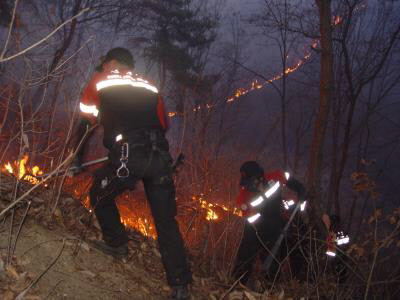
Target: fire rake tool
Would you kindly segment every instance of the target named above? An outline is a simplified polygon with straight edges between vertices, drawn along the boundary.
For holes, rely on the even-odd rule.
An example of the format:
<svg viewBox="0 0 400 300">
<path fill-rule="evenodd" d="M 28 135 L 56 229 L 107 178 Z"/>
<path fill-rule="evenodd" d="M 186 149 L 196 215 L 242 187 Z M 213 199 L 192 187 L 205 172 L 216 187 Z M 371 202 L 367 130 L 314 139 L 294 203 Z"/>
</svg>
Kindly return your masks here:
<svg viewBox="0 0 400 300">
<path fill-rule="evenodd" d="M 299 200 L 298 202 L 290 217 L 288 221 L 274 245 L 269 255 L 265 261 L 263 265 L 263 269 L 267 272 L 268 272 L 274 258 L 275 258 L 279 248 L 286 234 L 289 227 L 293 221 L 295 216 L 300 208 L 301 204 Z"/>
<path fill-rule="evenodd" d="M 53 176 L 57 176 L 65 173 L 68 172 L 76 170 L 82 167 L 86 167 L 92 165 L 103 162 L 109 159 L 108 156 L 106 156 L 104 157 L 86 162 L 79 166 L 74 166 L 63 170 L 59 170 L 59 171 L 53 174 Z M 48 173 L 38 176 L 36 176 L 36 178 L 41 179 L 46 177 L 50 175 L 52 173 Z"/>
<path fill-rule="evenodd" d="M 55 176 L 61 175 L 67 172 L 73 171 L 82 167 L 85 167 L 103 162 L 109 160 L 108 156 L 104 157 L 86 162 L 79 166 L 74 166 L 66 169 L 60 170 L 57 172 L 52 175 Z M 172 166 L 172 170 L 174 174 L 175 173 L 180 165 L 183 164 L 184 158 L 185 158 L 183 153 L 180 153 L 176 160 Z M 34 176 L 38 179 L 41 179 L 46 177 L 50 175 L 52 173 L 47 173 L 38 176 Z"/>
</svg>

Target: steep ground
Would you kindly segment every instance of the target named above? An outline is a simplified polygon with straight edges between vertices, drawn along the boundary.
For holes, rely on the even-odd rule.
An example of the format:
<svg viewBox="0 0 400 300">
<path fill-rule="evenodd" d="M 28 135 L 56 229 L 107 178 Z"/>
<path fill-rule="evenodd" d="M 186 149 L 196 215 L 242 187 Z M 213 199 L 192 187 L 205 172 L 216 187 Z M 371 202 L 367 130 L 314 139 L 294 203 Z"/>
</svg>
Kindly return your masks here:
<svg viewBox="0 0 400 300">
<path fill-rule="evenodd" d="M 65 196 L 60 198 L 52 218 L 48 217 L 50 208 L 55 206 L 50 199 L 54 199 L 54 191 L 48 188 L 38 190 L 28 196 L 14 211 L 7 211 L 6 218 L 0 219 L 0 300 L 41 299 L 167 299 L 171 291 L 167 285 L 156 241 L 143 236 L 137 232 L 130 231 L 129 254 L 127 260 L 117 260 L 89 247 L 85 241 L 101 238 L 98 223 L 90 221 L 89 213 L 78 200 Z M 192 263 L 193 277 L 194 281 L 190 288 L 193 299 L 251 299 L 271 300 L 276 299 L 288 299 L 281 289 L 274 293 L 270 291 L 258 294 L 243 287 L 237 287 L 231 290 L 231 283 L 225 278 L 221 278 L 221 274 L 206 278 L 200 276 L 201 272 Z M 10 204 L 14 189 L 13 178 L 3 178 L 0 184 L 0 213 Z M 18 189 L 20 196 L 31 186 L 21 182 Z M 32 202 L 27 214 L 24 218 L 28 201 Z M 15 246 L 15 252 L 8 250 Z M 296 283 L 292 288 L 299 289 Z M 291 286 L 285 286 L 286 292 Z M 10 251 L 13 255 L 8 255 Z"/>
</svg>

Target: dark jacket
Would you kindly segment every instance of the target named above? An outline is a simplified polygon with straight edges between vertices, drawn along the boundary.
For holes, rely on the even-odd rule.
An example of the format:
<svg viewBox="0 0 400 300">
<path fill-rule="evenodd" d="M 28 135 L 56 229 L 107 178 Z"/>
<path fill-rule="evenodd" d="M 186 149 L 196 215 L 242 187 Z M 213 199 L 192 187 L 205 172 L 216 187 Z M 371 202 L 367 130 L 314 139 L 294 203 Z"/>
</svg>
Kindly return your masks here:
<svg viewBox="0 0 400 300">
<path fill-rule="evenodd" d="M 106 148 L 111 149 L 118 135 L 128 136 L 139 129 L 156 129 L 165 131 L 168 127 L 163 101 L 156 87 L 127 68 L 120 68 L 116 69 L 106 69 L 99 73 L 94 74 L 84 90 L 80 103 L 81 116 L 89 120 L 92 124 L 97 121 L 103 126 L 104 130 L 103 143 Z"/>
<path fill-rule="evenodd" d="M 249 222 L 251 222 L 252 218 L 259 214 L 259 218 L 274 220 L 282 217 L 281 212 L 283 203 L 282 202 L 282 188 L 286 187 L 294 191 L 297 195 L 297 200 L 301 202 L 305 201 L 306 191 L 302 184 L 288 174 L 279 170 L 275 170 L 264 174 L 264 196 L 259 193 L 255 193 L 248 190 L 242 186 L 236 201 L 238 207 L 242 209 L 243 215 L 248 218 Z"/>
</svg>

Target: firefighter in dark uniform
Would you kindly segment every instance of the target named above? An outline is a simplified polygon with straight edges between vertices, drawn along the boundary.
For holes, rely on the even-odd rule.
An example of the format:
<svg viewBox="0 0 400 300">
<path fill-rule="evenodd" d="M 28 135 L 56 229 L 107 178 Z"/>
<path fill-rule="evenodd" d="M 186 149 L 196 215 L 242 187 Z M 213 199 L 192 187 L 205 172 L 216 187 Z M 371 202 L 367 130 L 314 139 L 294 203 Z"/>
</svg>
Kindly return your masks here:
<svg viewBox="0 0 400 300">
<path fill-rule="evenodd" d="M 350 241 L 350 236 L 342 229 L 341 219 L 339 215 L 331 215 L 325 219 L 324 222 L 328 229 L 327 244 L 326 254 L 328 259 L 328 265 L 336 279 L 339 284 L 343 284 L 348 278 L 348 273 L 347 266 L 349 263 L 348 257 L 345 252 L 348 246 Z"/>
<path fill-rule="evenodd" d="M 271 251 L 282 232 L 285 226 L 286 221 L 282 214 L 282 187 L 284 186 L 296 192 L 299 203 L 299 207 L 304 209 L 306 192 L 302 184 L 287 173 L 280 171 L 276 171 L 265 173 L 262 167 L 256 161 L 248 161 L 243 164 L 240 169 L 241 177 L 240 183 L 241 187 L 237 200 L 237 204 L 246 219 L 243 236 L 239 247 L 233 272 L 234 277 L 237 279 L 241 278 L 240 282 L 245 285 L 250 277 L 253 265 L 259 251 L 267 249 Z M 268 280 L 273 281 L 277 272 L 279 264 L 276 260 L 280 258 L 280 253 L 278 250 L 271 264 L 268 268 L 267 275 Z M 262 256 L 267 257 L 271 254 L 267 252 Z"/>
<path fill-rule="evenodd" d="M 125 256 L 128 251 L 127 244 L 128 238 L 115 202 L 116 197 L 128 189 L 133 189 L 138 180 L 142 180 L 151 209 L 158 237 L 158 242 L 162 260 L 166 272 L 168 284 L 173 288 L 173 299 L 187 299 L 189 295 L 187 286 L 191 281 L 191 274 L 186 257 L 183 241 L 175 218 L 176 214 L 175 189 L 172 174 L 172 159 L 169 152 L 169 145 L 165 135 L 168 126 L 162 99 L 156 87 L 133 72 L 134 62 L 130 51 L 124 48 L 114 48 L 109 51 L 85 88 L 80 104 L 81 117 L 77 137 L 82 137 L 88 127 L 98 122 L 104 129 L 103 144 L 109 151 L 107 164 L 95 172 L 94 179 L 90 192 L 90 202 L 101 228 L 103 241 L 95 241 L 92 245 L 108 254 L 118 257 Z M 80 150 L 74 163 L 80 166 L 83 150 Z"/>
</svg>

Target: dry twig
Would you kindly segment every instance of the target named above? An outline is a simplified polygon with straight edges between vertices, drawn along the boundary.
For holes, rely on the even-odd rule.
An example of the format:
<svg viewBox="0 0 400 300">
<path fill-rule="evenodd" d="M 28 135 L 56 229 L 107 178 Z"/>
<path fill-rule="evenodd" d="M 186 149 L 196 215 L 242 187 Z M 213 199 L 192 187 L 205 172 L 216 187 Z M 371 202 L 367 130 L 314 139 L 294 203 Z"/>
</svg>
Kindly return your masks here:
<svg viewBox="0 0 400 300">
<path fill-rule="evenodd" d="M 18 300 L 22 300 L 28 291 L 40 280 L 43 276 L 57 261 L 61 255 L 64 249 L 65 245 L 65 239 L 63 239 L 63 244 L 58 254 L 43 272 L 27 287 L 14 299 Z"/>
<path fill-rule="evenodd" d="M 32 202 L 30 201 L 28 201 L 28 204 L 23 217 L 19 226 L 18 230 L 16 234 L 15 240 L 13 246 L 11 250 L 11 257 L 12 257 L 15 251 L 17 242 L 18 240 L 19 235 L 21 231 L 23 224 L 24 224 L 29 210 Z"/>
<path fill-rule="evenodd" d="M 247 271 L 243 273 L 231 286 L 221 297 L 220 300 L 224 299 L 237 284 L 243 277 L 247 272 Z"/>
<path fill-rule="evenodd" d="M 81 15 L 89 10 L 89 8 L 85 8 L 76 15 L 62 23 L 46 36 L 42 39 L 38 41 L 30 46 L 13 55 L 3 58 L 4 52 L 0 58 L 0 63 L 8 61 L 13 59 L 19 56 L 24 54 L 44 42 L 48 39 L 64 26 Z"/>
</svg>

